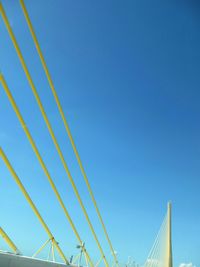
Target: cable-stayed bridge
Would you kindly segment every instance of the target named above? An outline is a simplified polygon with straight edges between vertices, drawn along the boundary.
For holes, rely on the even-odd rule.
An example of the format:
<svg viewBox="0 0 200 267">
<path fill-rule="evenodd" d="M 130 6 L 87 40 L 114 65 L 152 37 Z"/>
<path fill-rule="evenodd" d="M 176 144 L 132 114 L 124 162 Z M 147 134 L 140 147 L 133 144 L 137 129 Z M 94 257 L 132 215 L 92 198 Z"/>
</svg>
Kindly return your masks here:
<svg viewBox="0 0 200 267">
<path fill-rule="evenodd" d="M 34 203 L 13 167 L 6 154 L 2 146 L 0 149 L 0 156 L 17 185 L 47 234 L 47 239 L 43 245 L 36 251 L 32 257 L 24 257 L 4 229 L 0 228 L 0 234 L 14 253 L 0 252 L 0 266 L 4 267 L 43 266 L 79 266 L 82 264 L 86 266 L 97 267 L 101 264 L 107 266 L 118 267 L 120 266 L 115 252 L 107 231 L 101 214 L 96 201 L 73 138 L 51 77 L 34 30 L 27 10 L 24 1 L 20 0 L 20 4 L 28 27 L 47 79 L 57 107 L 75 155 L 90 196 L 103 230 L 113 257 L 113 262 L 109 263 L 105 252 L 96 233 L 94 226 L 89 216 L 73 178 L 56 137 L 52 126 L 46 113 L 43 105 L 30 72 L 25 61 L 21 50 L 11 26 L 2 3 L 0 1 L 0 12 L 2 20 L 6 28 L 11 41 L 16 52 L 31 90 L 45 123 L 51 138 L 67 176 L 73 189 L 75 195 L 84 215 L 92 235 L 99 251 L 100 256 L 98 262 L 94 263 L 93 258 L 90 254 L 75 225 L 56 186 L 55 179 L 51 176 L 32 135 L 14 98 L 9 87 L 6 77 L 0 72 L 0 84 L 6 95 L 26 136 L 45 175 L 52 189 L 77 240 L 80 253 L 73 259 L 68 259 L 62 249 L 58 241 Z M 171 223 L 171 204 L 168 204 L 168 210 L 157 237 L 146 261 L 143 267 L 172 267 Z M 49 254 L 47 262 L 38 258 L 41 251 L 47 246 L 49 246 Z M 55 257 L 55 253 L 59 254 L 60 258 L 64 263 L 56 263 Z"/>
</svg>

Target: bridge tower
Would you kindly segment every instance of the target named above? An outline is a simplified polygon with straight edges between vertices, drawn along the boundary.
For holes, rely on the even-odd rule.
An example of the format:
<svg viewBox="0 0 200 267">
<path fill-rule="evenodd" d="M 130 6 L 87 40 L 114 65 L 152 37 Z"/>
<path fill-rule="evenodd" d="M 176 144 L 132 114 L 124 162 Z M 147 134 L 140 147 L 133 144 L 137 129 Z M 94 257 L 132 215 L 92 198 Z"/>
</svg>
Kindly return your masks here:
<svg viewBox="0 0 200 267">
<path fill-rule="evenodd" d="M 166 267 L 173 267 L 173 263 L 172 248 L 172 239 L 171 222 L 171 202 L 168 203 L 167 211 L 168 209 L 167 214 L 167 221 L 168 219 L 167 223 L 168 227 L 167 232 L 167 254 L 166 263 Z"/>
</svg>

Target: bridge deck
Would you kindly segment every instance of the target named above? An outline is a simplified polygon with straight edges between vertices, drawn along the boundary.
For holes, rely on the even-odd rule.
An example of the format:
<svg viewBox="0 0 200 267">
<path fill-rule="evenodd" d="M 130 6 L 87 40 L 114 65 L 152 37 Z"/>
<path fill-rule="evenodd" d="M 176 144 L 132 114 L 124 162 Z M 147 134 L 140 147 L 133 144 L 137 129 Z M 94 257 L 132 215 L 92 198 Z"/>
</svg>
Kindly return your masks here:
<svg viewBox="0 0 200 267">
<path fill-rule="evenodd" d="M 19 255 L 14 254 L 5 252 L 0 252 L 0 266 L 7 267 L 64 267 L 68 266 L 69 267 L 71 265 L 68 265 L 60 263 L 56 263 L 39 259 L 36 259 Z"/>
</svg>

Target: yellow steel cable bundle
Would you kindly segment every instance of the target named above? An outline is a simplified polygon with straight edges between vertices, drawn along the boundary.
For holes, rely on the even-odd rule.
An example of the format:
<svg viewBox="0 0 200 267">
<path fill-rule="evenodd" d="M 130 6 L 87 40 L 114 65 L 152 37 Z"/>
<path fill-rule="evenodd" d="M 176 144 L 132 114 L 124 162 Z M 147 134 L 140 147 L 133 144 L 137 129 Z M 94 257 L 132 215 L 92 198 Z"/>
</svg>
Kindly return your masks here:
<svg viewBox="0 0 200 267">
<path fill-rule="evenodd" d="M 70 172 L 58 143 L 55 136 L 50 123 L 44 109 L 38 94 L 35 86 L 32 79 L 25 62 L 18 44 L 11 27 L 8 20 L 5 12 L 1 3 L 0 4 L 0 10 L 2 17 L 7 29 L 13 44 L 15 48 L 26 76 L 39 107 L 52 139 L 60 158 L 64 168 L 67 174 L 72 186 L 79 203 L 81 207 L 88 224 L 91 231 L 98 247 L 105 264 L 108 267 L 108 263 L 102 248 L 96 234 L 93 226 L 90 220 L 87 212 L 81 198 Z"/>
<path fill-rule="evenodd" d="M 33 139 L 29 131 L 21 114 L 10 91 L 4 78 L 2 74 L 0 74 L 0 83 L 1 83 L 6 94 L 14 110 L 23 129 L 34 151 L 43 170 L 48 179 L 49 182 L 59 202 L 59 203 L 64 211 L 64 213 L 67 218 L 74 233 L 80 244 L 82 244 L 82 241 L 78 232 L 68 212 L 60 195 L 53 181 L 45 164 L 41 156 Z M 84 252 L 89 262 L 92 267 L 94 266 L 89 255 L 87 251 L 85 250 Z"/>
<path fill-rule="evenodd" d="M 77 149 L 74 141 L 68 124 L 61 105 L 55 88 L 50 74 L 48 69 L 43 55 L 38 41 L 31 22 L 29 15 L 24 3 L 24 0 L 20 0 L 20 3 L 27 23 L 34 42 L 36 48 L 38 53 L 44 70 L 49 84 L 55 100 L 62 119 L 69 138 L 78 162 L 80 168 L 86 184 L 93 203 L 95 207 L 98 217 L 101 223 L 106 237 L 108 242 L 116 264 L 118 265 L 118 262 L 111 242 L 109 237 L 104 223 L 98 207 L 93 193 L 88 179 L 81 160 Z"/>
<path fill-rule="evenodd" d="M 1 147 L 0 148 L 0 156 L 3 160 L 5 164 L 9 170 L 18 186 L 28 202 L 35 214 L 39 220 L 41 224 L 47 233 L 50 239 L 54 240 L 54 239 L 53 235 L 45 222 L 41 216 L 38 210 L 27 192 L 20 180 L 13 168 L 11 164 L 5 154 Z M 53 242 L 56 247 L 61 257 L 67 265 L 69 263 L 63 252 L 57 242 Z"/>
<path fill-rule="evenodd" d="M 14 253 L 19 254 L 20 254 L 20 251 L 19 250 L 14 243 L 3 229 L 0 227 L 0 236 L 2 236 L 2 237 L 8 245 L 13 251 Z M 1 147 L 0 149 L 0 155 L 1 153 Z"/>
</svg>

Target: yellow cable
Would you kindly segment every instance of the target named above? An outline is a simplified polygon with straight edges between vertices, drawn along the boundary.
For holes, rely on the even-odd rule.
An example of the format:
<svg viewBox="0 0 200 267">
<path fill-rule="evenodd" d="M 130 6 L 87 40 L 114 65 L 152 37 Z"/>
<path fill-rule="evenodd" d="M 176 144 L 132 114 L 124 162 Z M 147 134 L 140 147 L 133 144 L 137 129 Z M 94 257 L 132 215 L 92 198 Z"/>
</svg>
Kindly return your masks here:
<svg viewBox="0 0 200 267">
<path fill-rule="evenodd" d="M 96 234 L 93 227 L 83 203 L 79 193 L 67 165 L 64 158 L 59 145 L 57 141 L 49 121 L 42 104 L 38 94 L 35 86 L 32 80 L 31 76 L 29 72 L 22 54 L 10 25 L 4 10 L 2 4 L 0 4 L 0 10 L 2 17 L 7 29 L 13 44 L 15 48 L 26 76 L 39 107 L 46 124 L 49 132 L 59 155 L 62 163 L 70 181 L 76 196 L 81 207 L 88 224 L 102 256 L 104 260 L 105 265 L 108 267 L 108 263 Z"/>
<path fill-rule="evenodd" d="M 75 154 L 80 168 L 86 184 L 93 203 L 94 205 L 100 221 L 102 225 L 104 232 L 110 247 L 112 253 L 116 263 L 119 267 L 118 262 L 112 244 L 109 237 L 104 223 L 98 207 L 93 193 L 88 179 L 81 160 L 77 149 L 71 133 L 70 129 L 63 111 L 55 88 L 48 69 L 43 55 L 38 41 L 35 33 L 27 10 L 24 3 L 24 0 L 20 0 L 20 3 L 27 23 L 34 42 L 36 48 L 38 53 L 44 70 L 49 84 L 51 89 L 58 108 L 64 124 L 66 130 L 68 135 Z"/>
<path fill-rule="evenodd" d="M 82 244 L 82 241 L 74 224 L 68 212 L 60 195 L 52 179 L 44 162 L 41 156 L 33 139 L 18 108 L 12 95 L 2 74 L 0 74 L 0 81 L 6 94 L 14 110 L 23 129 L 34 151 L 43 170 L 48 179 L 49 182 L 61 206 L 64 211 L 64 213 L 68 220 L 72 229 L 80 244 Z M 93 264 L 89 255 L 86 250 L 86 252 L 85 252 L 92 267 L 93 267 Z"/>
<path fill-rule="evenodd" d="M 9 170 L 18 186 L 28 202 L 35 214 L 39 220 L 41 224 L 47 233 L 50 239 L 54 238 L 50 230 L 45 222 L 41 216 L 38 210 L 27 192 L 19 178 L 13 168 L 11 164 L 7 158 L 4 152 L 0 146 L 0 155 L 2 158 L 5 164 Z M 59 246 L 57 242 L 55 242 L 55 245 L 60 255 L 66 264 L 70 264 L 69 263 L 67 259 Z"/>
<path fill-rule="evenodd" d="M 32 258 L 36 257 L 46 246 L 51 240 L 52 239 L 48 239 L 37 251 L 33 254 Z"/>
<path fill-rule="evenodd" d="M 20 253 L 18 249 L 11 239 L 10 238 L 2 228 L 0 226 L 0 236 L 2 236 L 2 237 L 6 242 L 10 248 L 14 251 L 14 253 L 18 254 Z"/>
<path fill-rule="evenodd" d="M 165 234 L 167 226 L 167 214 L 166 214 L 159 230 L 153 245 L 149 253 L 146 261 L 144 265 L 144 267 L 153 267 L 156 262 L 157 260 L 158 262 L 158 255 L 159 257 L 161 252 L 160 249 L 160 243 L 162 246 L 162 242 L 161 244 L 163 237 L 164 233 Z"/>
</svg>

